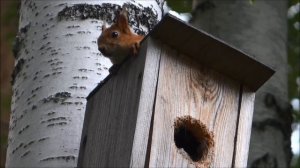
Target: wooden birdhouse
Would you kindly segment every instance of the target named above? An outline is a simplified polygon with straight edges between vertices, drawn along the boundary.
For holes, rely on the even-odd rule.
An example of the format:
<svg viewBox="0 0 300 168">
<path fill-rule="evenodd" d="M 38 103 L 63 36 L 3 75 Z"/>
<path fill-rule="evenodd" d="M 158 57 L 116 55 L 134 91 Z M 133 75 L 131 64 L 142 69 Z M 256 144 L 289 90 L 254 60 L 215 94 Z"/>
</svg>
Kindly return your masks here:
<svg viewBox="0 0 300 168">
<path fill-rule="evenodd" d="M 143 41 L 138 57 L 133 57 L 124 63 L 116 74 L 110 76 L 89 95 L 87 105 L 78 163 L 78 167 L 246 167 L 251 130 L 255 91 L 263 85 L 265 81 L 271 77 L 274 71 L 245 54 L 210 35 L 187 24 L 170 15 L 166 15 L 156 27 Z"/>
</svg>

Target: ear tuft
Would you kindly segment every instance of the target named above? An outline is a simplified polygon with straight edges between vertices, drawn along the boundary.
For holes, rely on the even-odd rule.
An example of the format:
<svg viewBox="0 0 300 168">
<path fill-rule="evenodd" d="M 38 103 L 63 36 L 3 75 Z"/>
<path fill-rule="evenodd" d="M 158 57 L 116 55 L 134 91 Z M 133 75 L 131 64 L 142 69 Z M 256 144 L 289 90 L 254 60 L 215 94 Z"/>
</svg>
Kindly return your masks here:
<svg viewBox="0 0 300 168">
<path fill-rule="evenodd" d="M 106 30 L 107 29 L 105 20 L 102 25 L 102 31 Z"/>
<path fill-rule="evenodd" d="M 130 31 L 130 29 L 128 23 L 128 13 L 125 7 L 123 6 L 121 11 L 120 12 L 118 17 L 117 18 L 117 23 L 116 23 L 117 25 L 120 29 L 122 31 L 125 33 L 129 33 Z"/>
<path fill-rule="evenodd" d="M 126 17 L 127 19 L 128 17 L 128 13 L 126 8 L 124 7 L 126 6 L 123 6 L 121 12 L 120 10 L 120 15 L 122 15 Z"/>
</svg>

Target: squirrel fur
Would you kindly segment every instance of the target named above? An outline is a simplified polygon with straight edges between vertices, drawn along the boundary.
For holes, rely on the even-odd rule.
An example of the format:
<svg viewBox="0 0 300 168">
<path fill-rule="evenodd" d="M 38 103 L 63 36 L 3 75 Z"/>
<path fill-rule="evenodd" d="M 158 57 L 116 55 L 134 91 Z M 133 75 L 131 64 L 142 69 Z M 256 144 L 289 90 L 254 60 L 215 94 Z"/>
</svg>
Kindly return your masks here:
<svg viewBox="0 0 300 168">
<path fill-rule="evenodd" d="M 132 32 L 128 23 L 128 14 L 125 8 L 123 6 L 122 10 L 117 17 L 116 22 L 111 27 L 107 28 L 105 24 L 105 22 L 102 27 L 102 32 L 100 36 L 97 41 L 98 45 L 98 49 L 105 57 L 109 58 L 114 65 L 117 64 L 117 65 L 122 63 L 128 56 L 137 56 L 140 47 L 140 43 L 141 41 L 144 37 L 136 34 Z"/>
</svg>

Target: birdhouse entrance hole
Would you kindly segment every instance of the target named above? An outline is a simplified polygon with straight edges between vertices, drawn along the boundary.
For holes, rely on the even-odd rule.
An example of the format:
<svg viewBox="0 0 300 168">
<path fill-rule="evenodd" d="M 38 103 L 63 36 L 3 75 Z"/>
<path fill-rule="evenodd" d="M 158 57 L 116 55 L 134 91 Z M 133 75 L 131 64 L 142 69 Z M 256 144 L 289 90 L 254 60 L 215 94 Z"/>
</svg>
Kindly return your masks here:
<svg viewBox="0 0 300 168">
<path fill-rule="evenodd" d="M 198 120 L 194 119 L 189 116 L 185 116 L 183 117 L 177 118 L 175 122 L 174 123 L 174 139 L 176 147 L 180 149 L 183 148 L 183 149 L 187 154 L 193 162 L 196 162 L 200 163 L 205 162 L 207 163 L 211 161 L 211 158 L 213 151 L 214 142 L 213 138 L 213 134 L 209 132 L 205 125 Z"/>
</svg>

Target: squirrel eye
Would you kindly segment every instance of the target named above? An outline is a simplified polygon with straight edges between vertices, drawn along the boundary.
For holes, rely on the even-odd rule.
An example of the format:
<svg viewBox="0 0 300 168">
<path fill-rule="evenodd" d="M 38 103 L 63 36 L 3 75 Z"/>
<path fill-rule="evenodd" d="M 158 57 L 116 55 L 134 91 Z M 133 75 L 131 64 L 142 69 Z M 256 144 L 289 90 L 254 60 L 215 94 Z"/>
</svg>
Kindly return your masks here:
<svg viewBox="0 0 300 168">
<path fill-rule="evenodd" d="M 112 32 L 111 36 L 113 37 L 111 38 L 115 38 L 118 37 L 119 33 L 115 31 L 116 32 Z"/>
</svg>

